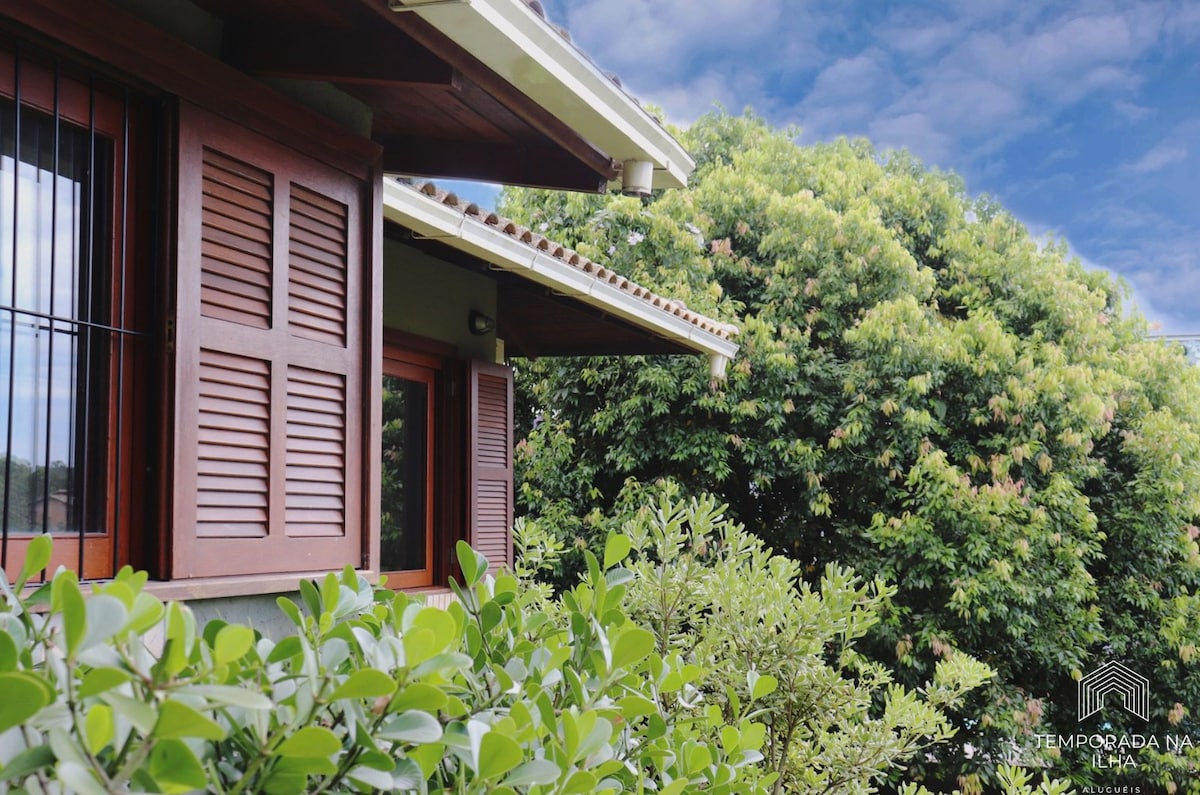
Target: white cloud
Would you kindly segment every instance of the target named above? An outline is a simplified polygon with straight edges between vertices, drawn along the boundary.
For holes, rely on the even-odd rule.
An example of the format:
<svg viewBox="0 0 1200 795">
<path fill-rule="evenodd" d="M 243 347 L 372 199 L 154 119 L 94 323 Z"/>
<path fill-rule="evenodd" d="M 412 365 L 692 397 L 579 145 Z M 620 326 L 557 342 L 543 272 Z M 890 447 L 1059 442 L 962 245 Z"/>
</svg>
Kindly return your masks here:
<svg viewBox="0 0 1200 795">
<path fill-rule="evenodd" d="M 1187 159 L 1189 152 L 1184 146 L 1172 143 L 1163 142 L 1150 149 L 1135 161 L 1126 165 L 1123 169 L 1135 174 L 1145 174 L 1158 171 L 1170 165 Z"/>
<path fill-rule="evenodd" d="M 819 42 L 823 29 L 833 20 L 816 12 L 814 3 L 798 0 L 561 0 L 549 3 L 551 20 L 565 23 L 575 42 L 602 67 L 619 75 L 627 88 L 641 99 L 662 107 L 671 121 L 686 124 L 718 103 L 735 112 L 748 105 L 778 121 L 772 110 L 784 111 L 773 95 L 772 82 L 786 81 L 815 68 L 825 57 Z"/>
<path fill-rule="evenodd" d="M 1152 115 L 1154 111 L 1152 108 L 1132 102 L 1124 100 L 1116 100 L 1113 104 L 1113 109 L 1121 116 L 1131 122 L 1138 122 Z"/>
<path fill-rule="evenodd" d="M 955 148 L 953 138 L 949 135 L 939 130 L 935 122 L 930 116 L 920 113 L 908 113 L 879 119 L 871 123 L 867 131 L 870 138 L 881 148 L 907 148 L 927 162 L 945 166 Z"/>
</svg>

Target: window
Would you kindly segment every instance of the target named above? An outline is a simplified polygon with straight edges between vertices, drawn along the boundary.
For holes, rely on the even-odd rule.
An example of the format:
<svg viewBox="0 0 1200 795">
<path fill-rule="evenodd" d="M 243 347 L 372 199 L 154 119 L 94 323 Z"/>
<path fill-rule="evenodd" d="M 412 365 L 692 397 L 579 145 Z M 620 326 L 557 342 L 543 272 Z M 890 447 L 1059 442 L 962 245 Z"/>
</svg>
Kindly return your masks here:
<svg viewBox="0 0 1200 795">
<path fill-rule="evenodd" d="M 117 566 L 129 560 L 131 516 L 135 508 L 145 514 L 144 496 L 136 490 L 134 471 L 143 467 L 144 434 L 154 411 L 142 404 L 151 391 L 137 382 L 148 370 L 149 308 L 144 296 L 152 275 L 133 266 L 139 252 L 132 234 L 135 186 L 128 160 L 135 112 L 123 93 L 98 88 L 96 78 L 64 76 L 59 66 L 44 65 L 0 48 L 0 467 L 3 471 L 0 520 L 2 566 L 10 573 L 20 565 L 28 540 L 40 533 L 56 535 L 54 566 L 66 565 L 88 578 L 111 576 Z"/>
<path fill-rule="evenodd" d="M 433 585 L 434 547 L 435 468 L 434 463 L 436 368 L 400 359 L 394 354 L 384 360 L 382 391 L 380 551 L 380 568 L 394 587 L 418 587 Z"/>
<path fill-rule="evenodd" d="M 502 365 L 456 359 L 454 348 L 387 329 L 382 370 L 380 476 L 380 572 L 388 576 L 388 585 L 397 588 L 444 586 L 452 574 L 454 542 L 463 538 L 488 557 L 493 572 L 512 562 L 512 370 Z"/>
</svg>

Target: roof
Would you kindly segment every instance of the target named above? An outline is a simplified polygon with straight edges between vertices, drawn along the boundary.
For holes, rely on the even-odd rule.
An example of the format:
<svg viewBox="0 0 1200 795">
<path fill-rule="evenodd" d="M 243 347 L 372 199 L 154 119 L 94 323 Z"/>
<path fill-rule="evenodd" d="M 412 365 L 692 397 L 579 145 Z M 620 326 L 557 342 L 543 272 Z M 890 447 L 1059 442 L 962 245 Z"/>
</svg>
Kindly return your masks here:
<svg viewBox="0 0 1200 795">
<path fill-rule="evenodd" d="M 683 302 L 661 296 L 569 248 L 507 218 L 468 203 L 430 183 L 413 184 L 389 179 L 384 182 L 384 217 L 412 230 L 418 234 L 488 262 L 492 267 L 516 275 L 634 325 L 650 335 L 671 341 L 679 349 L 710 356 L 715 377 L 739 348 L 733 341 L 739 327 L 719 321 L 689 309 Z"/>
<path fill-rule="evenodd" d="M 539 105 L 569 125 L 623 167 L 636 160 L 653 164 L 653 188 L 684 187 L 696 163 L 680 143 L 611 76 L 603 71 L 573 44 L 567 32 L 547 22 L 540 0 L 388 0 L 392 11 L 409 11 L 467 51 Z"/>
</svg>

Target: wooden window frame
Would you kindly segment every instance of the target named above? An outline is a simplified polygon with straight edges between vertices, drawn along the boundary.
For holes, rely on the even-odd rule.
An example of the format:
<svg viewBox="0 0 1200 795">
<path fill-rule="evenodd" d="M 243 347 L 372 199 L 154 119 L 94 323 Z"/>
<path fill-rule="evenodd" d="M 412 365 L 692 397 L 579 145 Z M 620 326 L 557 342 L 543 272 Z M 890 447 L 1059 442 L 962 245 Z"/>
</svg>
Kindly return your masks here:
<svg viewBox="0 0 1200 795">
<path fill-rule="evenodd" d="M 438 484 L 436 461 L 439 440 L 438 431 L 441 414 L 439 407 L 441 361 L 396 348 L 387 348 L 384 353 L 383 376 L 400 377 L 426 386 L 426 412 L 424 478 L 424 533 L 425 565 L 422 569 L 386 570 L 381 566 L 380 574 L 387 577 L 387 586 L 397 589 L 434 587 L 438 556 L 435 543 Z M 382 523 L 380 523 L 380 549 L 382 557 Z"/>
<path fill-rule="evenodd" d="M 148 257 L 146 218 L 138 199 L 157 166 L 152 156 L 141 156 L 142 107 L 125 90 L 75 72 L 69 63 L 47 66 L 48 62 L 0 41 L 0 95 L 23 109 L 31 109 L 103 138 L 109 151 L 104 166 L 107 172 L 96 184 L 104 188 L 104 197 L 95 196 L 96 239 L 106 235 L 93 251 L 103 254 L 102 294 L 91 287 L 82 299 L 104 308 L 102 320 L 117 331 L 103 333 L 92 344 L 107 348 L 103 387 L 90 396 L 81 411 L 104 425 L 94 436 L 103 441 L 81 449 L 84 480 L 93 485 L 84 491 L 79 530 L 53 533 L 55 546 L 47 571 L 63 566 L 76 571 L 81 579 L 108 578 L 124 563 L 142 564 L 133 551 L 144 546 L 144 529 L 133 518 L 154 505 L 152 490 L 139 475 L 149 464 L 158 393 L 151 336 L 153 305 L 153 267 L 141 268 L 136 263 Z M 19 568 L 29 543 L 39 533 L 9 532 L 4 546 L 5 569 L 10 575 Z M 67 326 L 67 320 L 49 321 Z"/>
<path fill-rule="evenodd" d="M 398 363 L 412 365 L 434 371 L 436 375 L 430 413 L 434 416 L 430 448 L 432 459 L 432 493 L 427 505 L 427 521 L 432 522 L 430 537 L 432 543 L 431 574 L 418 581 L 410 581 L 399 573 L 380 572 L 388 575 L 387 586 L 394 589 L 414 590 L 425 589 L 444 590 L 457 571 L 454 550 L 455 542 L 466 538 L 468 519 L 465 481 L 466 407 L 464 390 L 465 363 L 457 358 L 457 350 L 453 345 L 386 327 L 382 337 L 383 372 Z M 378 561 L 381 541 L 376 520 L 376 533 L 372 539 L 372 561 Z M 375 393 L 376 404 L 381 402 L 381 394 Z"/>
</svg>

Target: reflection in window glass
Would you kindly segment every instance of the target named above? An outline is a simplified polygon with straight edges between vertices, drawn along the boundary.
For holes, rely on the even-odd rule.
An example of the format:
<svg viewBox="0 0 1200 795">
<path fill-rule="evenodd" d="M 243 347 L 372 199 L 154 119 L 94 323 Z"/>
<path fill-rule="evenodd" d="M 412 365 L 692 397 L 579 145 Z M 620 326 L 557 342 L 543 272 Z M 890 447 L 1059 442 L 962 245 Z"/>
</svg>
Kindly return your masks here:
<svg viewBox="0 0 1200 795">
<path fill-rule="evenodd" d="M 428 384 L 395 376 L 384 376 L 382 398 L 381 502 L 381 570 L 395 572 L 427 569 L 427 512 L 429 441 L 428 436 L 429 414 L 429 389 Z"/>
<path fill-rule="evenodd" d="M 0 499 L 6 507 L 5 528 L 11 532 L 72 531 L 87 523 L 81 514 L 84 486 L 84 452 L 88 437 L 103 439 L 103 422 L 88 428 L 87 407 L 102 408 L 105 376 L 101 341 L 86 323 L 105 323 L 104 291 L 100 289 L 95 308 L 88 305 L 89 283 L 104 284 L 106 263 L 87 256 L 101 230 L 93 226 L 88 205 L 96 187 L 90 185 L 89 163 L 107 163 L 106 143 L 83 129 L 23 106 L 19 118 L 20 142 L 16 141 L 17 122 L 14 102 L 0 98 L 0 466 L 3 472 Z"/>
</svg>

